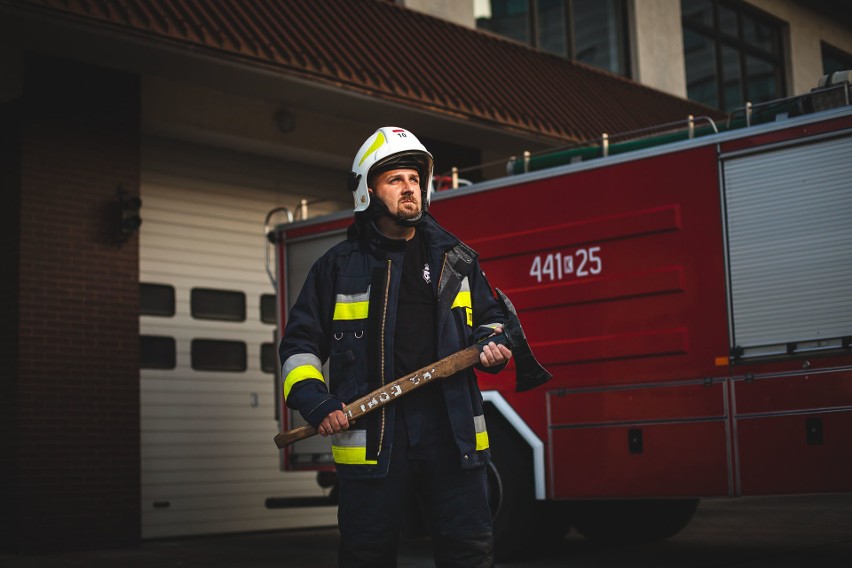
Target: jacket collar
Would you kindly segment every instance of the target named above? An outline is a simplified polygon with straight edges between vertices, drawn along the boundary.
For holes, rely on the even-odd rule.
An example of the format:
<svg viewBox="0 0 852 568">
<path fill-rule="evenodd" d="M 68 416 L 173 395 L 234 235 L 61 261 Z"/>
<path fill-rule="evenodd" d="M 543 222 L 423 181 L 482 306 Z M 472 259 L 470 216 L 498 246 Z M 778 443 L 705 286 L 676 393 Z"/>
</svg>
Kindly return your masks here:
<svg viewBox="0 0 852 568">
<path fill-rule="evenodd" d="M 423 230 L 427 236 L 430 245 L 442 251 L 446 251 L 458 245 L 460 241 L 457 237 L 445 229 L 427 212 L 424 216 L 423 222 L 418 226 L 418 230 Z"/>
<path fill-rule="evenodd" d="M 430 248 L 445 252 L 460 244 L 460 240 L 454 235 L 442 227 L 429 213 L 425 213 L 422 222 L 417 225 L 417 230 L 424 233 Z M 382 234 L 370 220 L 364 220 L 360 231 L 362 240 L 374 251 L 393 252 L 400 252 L 404 250 L 406 241 L 402 239 L 391 239 Z"/>
<path fill-rule="evenodd" d="M 367 224 L 366 238 L 373 249 L 378 249 L 387 252 L 400 252 L 405 250 L 406 243 L 406 239 L 393 239 L 386 236 L 379 231 L 371 219 Z"/>
</svg>

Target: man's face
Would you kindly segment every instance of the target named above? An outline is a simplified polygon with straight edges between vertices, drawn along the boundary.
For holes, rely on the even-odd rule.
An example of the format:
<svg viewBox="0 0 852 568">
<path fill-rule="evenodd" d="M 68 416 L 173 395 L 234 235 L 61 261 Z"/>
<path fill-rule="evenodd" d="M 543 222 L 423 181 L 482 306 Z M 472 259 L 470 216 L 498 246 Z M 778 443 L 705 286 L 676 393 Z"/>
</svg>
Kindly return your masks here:
<svg viewBox="0 0 852 568">
<path fill-rule="evenodd" d="M 399 219 L 414 219 L 421 213 L 422 205 L 422 197 L 418 170 L 404 168 L 386 171 L 375 176 L 370 191 L 373 197 L 379 199 L 384 202 L 391 215 Z"/>
</svg>

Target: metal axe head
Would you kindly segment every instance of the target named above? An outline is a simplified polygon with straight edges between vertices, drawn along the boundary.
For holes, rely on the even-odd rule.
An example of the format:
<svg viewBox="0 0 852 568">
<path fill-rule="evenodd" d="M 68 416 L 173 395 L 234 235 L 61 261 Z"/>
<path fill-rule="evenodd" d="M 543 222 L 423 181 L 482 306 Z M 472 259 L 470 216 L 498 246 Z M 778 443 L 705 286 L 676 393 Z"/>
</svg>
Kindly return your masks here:
<svg viewBox="0 0 852 568">
<path fill-rule="evenodd" d="M 522 392 L 538 386 L 549 380 L 553 376 L 534 358 L 514 306 L 505 294 L 501 290 L 496 289 L 497 297 L 504 313 L 505 319 L 503 326 L 503 332 L 508 340 L 508 345 L 512 351 L 512 355 L 515 360 L 516 374 L 516 392 Z"/>
</svg>

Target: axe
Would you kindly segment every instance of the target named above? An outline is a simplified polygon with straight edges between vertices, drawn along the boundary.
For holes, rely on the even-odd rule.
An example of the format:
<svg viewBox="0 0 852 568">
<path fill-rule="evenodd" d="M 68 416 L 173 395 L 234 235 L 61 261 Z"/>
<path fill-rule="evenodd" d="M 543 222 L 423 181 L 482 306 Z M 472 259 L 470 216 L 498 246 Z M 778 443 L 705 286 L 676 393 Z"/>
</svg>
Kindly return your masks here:
<svg viewBox="0 0 852 568">
<path fill-rule="evenodd" d="M 480 361 L 480 354 L 487 343 L 504 344 L 512 350 L 516 371 L 516 392 L 524 392 L 542 384 L 551 378 L 551 374 L 541 366 L 532 353 L 516 311 L 509 299 L 497 288 L 497 297 L 504 314 L 503 333 L 487 337 L 477 343 L 405 376 L 399 378 L 344 406 L 343 410 L 349 421 L 353 421 L 361 416 L 385 406 L 397 398 L 438 379 L 444 379 L 473 366 Z M 278 449 L 283 448 L 299 440 L 314 436 L 317 432 L 314 427 L 307 425 L 276 434 L 274 441 Z"/>
</svg>

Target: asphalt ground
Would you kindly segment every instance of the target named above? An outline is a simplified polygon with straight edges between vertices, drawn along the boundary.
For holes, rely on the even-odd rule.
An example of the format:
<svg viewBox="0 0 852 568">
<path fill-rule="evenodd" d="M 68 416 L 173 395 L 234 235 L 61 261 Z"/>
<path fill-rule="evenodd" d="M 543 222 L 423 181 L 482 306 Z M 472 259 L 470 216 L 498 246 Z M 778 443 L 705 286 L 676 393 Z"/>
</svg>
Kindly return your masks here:
<svg viewBox="0 0 852 568">
<path fill-rule="evenodd" d="M 691 524 L 678 535 L 664 542 L 622 548 L 595 546 L 573 532 L 547 550 L 531 551 L 515 561 L 499 563 L 500 567 L 577 568 L 694 568 L 736 567 L 741 568 L 849 568 L 852 564 L 852 494 L 703 500 Z M 145 541 L 138 549 L 98 550 L 52 555 L 0 556 L 0 566 L 11 568 L 170 568 L 331 568 L 336 566 L 337 529 L 330 528 Z M 423 568 L 433 566 L 429 539 L 405 541 L 400 554 L 399 568 Z"/>
</svg>

